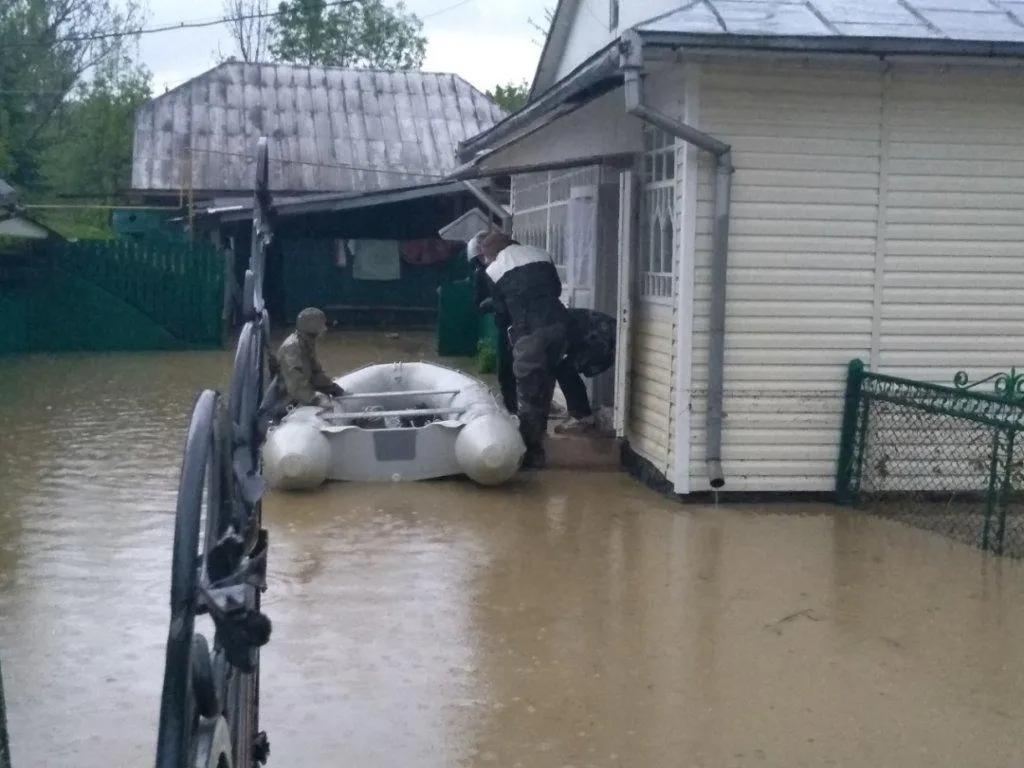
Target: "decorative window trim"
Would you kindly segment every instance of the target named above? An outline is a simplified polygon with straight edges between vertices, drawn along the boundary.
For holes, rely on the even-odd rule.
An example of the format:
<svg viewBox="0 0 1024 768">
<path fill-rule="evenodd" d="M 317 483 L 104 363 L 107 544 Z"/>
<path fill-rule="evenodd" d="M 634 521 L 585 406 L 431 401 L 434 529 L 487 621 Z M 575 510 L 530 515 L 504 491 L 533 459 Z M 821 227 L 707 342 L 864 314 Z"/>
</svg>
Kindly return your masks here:
<svg viewBox="0 0 1024 768">
<path fill-rule="evenodd" d="M 645 302 L 674 304 L 676 285 L 676 237 L 675 216 L 677 144 L 676 139 L 657 128 L 647 125 L 644 131 L 645 150 L 643 156 L 639 249 L 637 261 L 637 285 L 640 298 Z"/>
</svg>

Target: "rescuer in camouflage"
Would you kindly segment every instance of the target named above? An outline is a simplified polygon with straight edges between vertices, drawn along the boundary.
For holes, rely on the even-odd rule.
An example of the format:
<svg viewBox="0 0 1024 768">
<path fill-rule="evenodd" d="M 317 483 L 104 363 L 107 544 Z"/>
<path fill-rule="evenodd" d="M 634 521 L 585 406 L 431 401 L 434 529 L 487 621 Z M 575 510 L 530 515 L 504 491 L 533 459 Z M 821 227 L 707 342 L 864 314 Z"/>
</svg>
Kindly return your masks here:
<svg viewBox="0 0 1024 768">
<path fill-rule="evenodd" d="M 316 340 L 327 331 L 327 320 L 325 315 L 319 308 L 306 308 L 300 312 L 296 320 L 295 331 L 286 338 L 271 361 L 270 367 L 273 377 L 258 414 L 261 425 L 265 426 L 268 421 L 282 417 L 289 407 L 312 405 L 323 407 L 331 407 L 331 397 L 344 395 L 344 390 L 325 374 L 316 354 Z"/>
</svg>

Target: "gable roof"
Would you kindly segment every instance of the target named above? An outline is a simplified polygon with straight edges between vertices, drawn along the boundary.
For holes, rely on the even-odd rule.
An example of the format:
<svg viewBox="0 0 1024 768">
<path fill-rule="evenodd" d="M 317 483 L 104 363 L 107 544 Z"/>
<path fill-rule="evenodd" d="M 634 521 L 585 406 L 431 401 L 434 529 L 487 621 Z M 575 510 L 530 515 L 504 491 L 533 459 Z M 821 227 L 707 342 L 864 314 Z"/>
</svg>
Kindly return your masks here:
<svg viewBox="0 0 1024 768">
<path fill-rule="evenodd" d="M 191 154 L 193 188 L 198 191 L 249 191 L 253 182 L 255 145 L 260 135 L 269 136 L 271 190 L 293 192 L 363 192 L 439 181 L 454 168 L 457 144 L 500 121 L 507 114 L 486 96 L 457 75 L 414 71 L 383 71 L 227 62 L 150 101 L 136 112 L 132 175 L 133 189 L 179 191 L 188 179 L 188 158 Z"/>
<path fill-rule="evenodd" d="M 856 52 L 858 42 L 865 43 L 865 50 L 881 49 L 925 54 L 1020 55 L 1019 45 L 1024 43 L 1024 0 L 685 0 L 677 0 L 674 8 L 634 25 L 642 33 L 683 35 L 704 45 L 733 45 L 742 43 L 744 48 L 780 48 L 780 41 L 819 41 L 823 50 L 831 43 L 841 43 L 835 49 Z M 552 27 L 543 50 L 531 92 L 532 101 L 554 84 L 561 57 L 581 0 L 560 0 L 553 16 Z M 879 45 L 884 41 L 902 41 L 903 45 Z"/>
</svg>

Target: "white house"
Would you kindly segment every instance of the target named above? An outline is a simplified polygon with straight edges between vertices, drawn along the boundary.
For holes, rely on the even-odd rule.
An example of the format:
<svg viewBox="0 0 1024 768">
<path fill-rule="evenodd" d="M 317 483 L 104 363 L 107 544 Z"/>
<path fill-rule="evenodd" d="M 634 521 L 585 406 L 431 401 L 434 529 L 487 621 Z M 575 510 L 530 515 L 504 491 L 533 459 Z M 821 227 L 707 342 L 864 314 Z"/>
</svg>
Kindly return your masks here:
<svg viewBox="0 0 1024 768">
<path fill-rule="evenodd" d="M 948 384 L 961 367 L 980 377 L 1024 362 L 1024 8 L 1022 0 L 695 0 L 560 0 L 527 107 L 460 146 L 461 177 L 513 174 L 514 231 L 522 239 L 549 247 L 561 263 L 573 301 L 617 312 L 621 328 L 615 387 L 601 396 L 614 401 L 620 434 L 645 467 L 681 495 L 717 487 L 740 491 L 827 491 L 833 487 L 847 362 L 860 356 L 873 370 Z"/>
</svg>

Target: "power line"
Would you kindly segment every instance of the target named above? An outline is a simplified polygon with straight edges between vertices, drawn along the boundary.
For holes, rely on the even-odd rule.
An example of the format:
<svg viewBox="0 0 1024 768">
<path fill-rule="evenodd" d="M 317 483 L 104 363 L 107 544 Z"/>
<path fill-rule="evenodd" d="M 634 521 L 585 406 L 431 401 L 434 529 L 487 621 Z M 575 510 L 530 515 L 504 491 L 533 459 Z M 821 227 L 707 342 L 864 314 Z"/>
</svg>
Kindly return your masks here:
<svg viewBox="0 0 1024 768">
<path fill-rule="evenodd" d="M 430 18 L 452 11 L 469 4 L 470 2 L 474 2 L 476 0 L 459 0 L 461 1 L 444 8 L 419 16 L 420 20 L 424 20 Z"/>
<path fill-rule="evenodd" d="M 211 27 L 243 20 L 247 20 L 280 16 L 282 11 L 269 12 L 220 17 L 212 20 L 183 21 L 162 26 L 143 29 L 132 32 L 109 32 L 56 38 L 46 44 L 53 44 L 69 42 L 90 42 L 108 39 L 125 38 L 132 38 L 139 36 L 181 30 Z M 325 3 L 325 8 L 342 7 L 356 4 L 360 0 L 332 0 Z M 11 43 L 12 46 L 32 47 L 40 45 L 39 41 L 23 41 Z"/>
<path fill-rule="evenodd" d="M 378 168 L 340 163 L 327 163 L 270 157 L 271 163 L 279 163 L 283 165 L 292 165 L 307 166 L 319 168 L 330 168 L 395 175 L 416 178 L 431 178 L 441 180 L 446 179 L 446 175 L 422 172 L 406 171 L 384 168 Z M 222 156 L 243 158 L 250 162 L 255 162 L 255 155 L 203 148 L 192 147 L 189 151 L 194 152 L 200 152 Z"/>
</svg>

